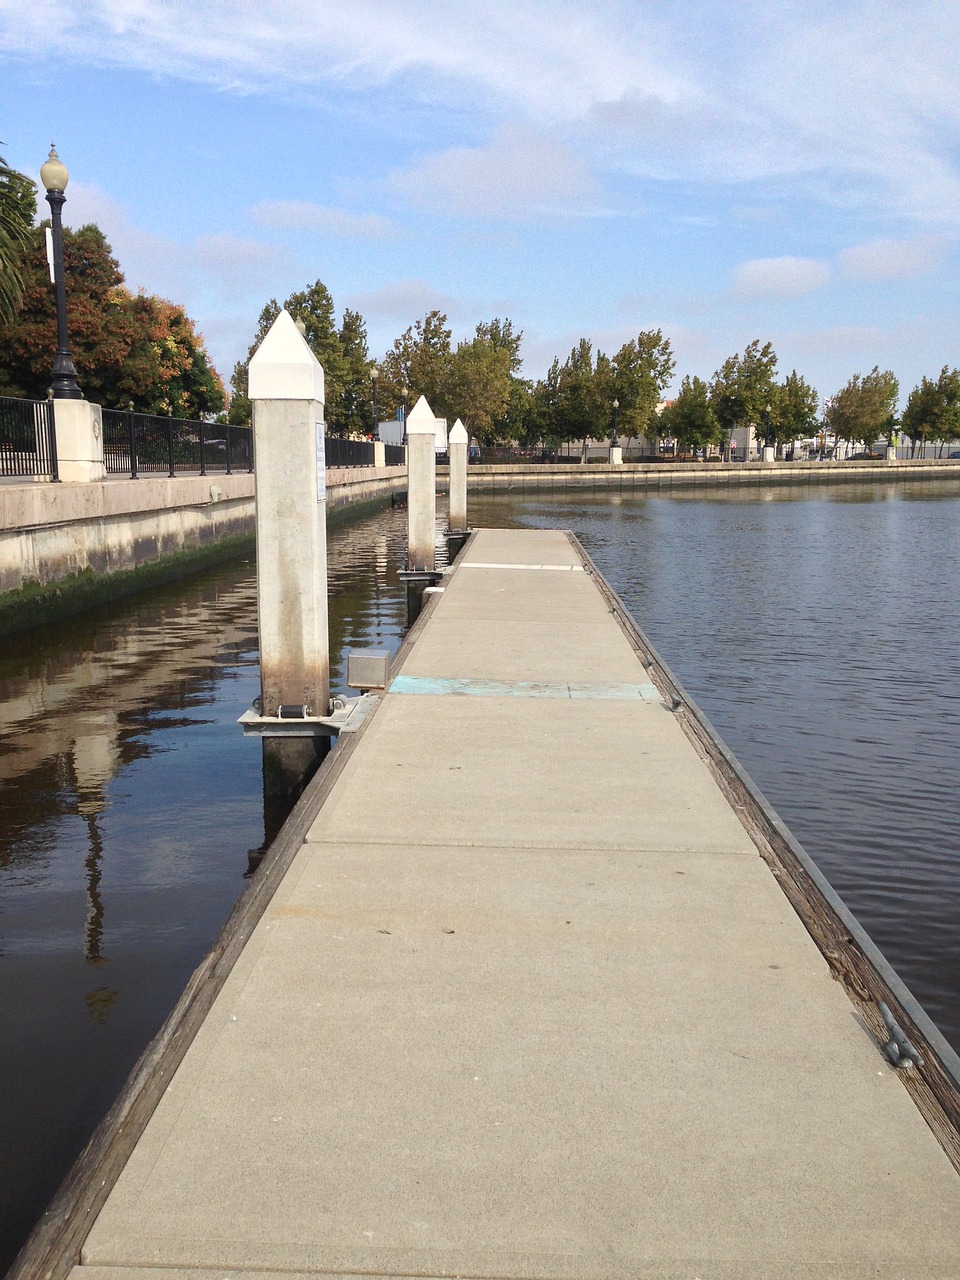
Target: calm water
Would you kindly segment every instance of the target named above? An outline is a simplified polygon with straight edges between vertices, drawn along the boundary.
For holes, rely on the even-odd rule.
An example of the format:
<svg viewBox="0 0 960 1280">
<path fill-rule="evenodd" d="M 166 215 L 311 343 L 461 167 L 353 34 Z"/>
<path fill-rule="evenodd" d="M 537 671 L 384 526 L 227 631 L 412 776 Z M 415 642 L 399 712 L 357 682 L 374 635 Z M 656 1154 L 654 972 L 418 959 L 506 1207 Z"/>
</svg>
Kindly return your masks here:
<svg viewBox="0 0 960 1280">
<path fill-rule="evenodd" d="M 244 738 L 234 722 L 258 691 L 254 574 L 250 563 L 232 565 L 133 602 L 1 645 L 0 658 L 0 1107 L 0 1273 L 4 1269 L 230 912 L 250 862 L 275 827 L 276 815 L 264 813 L 259 743 Z M 474 524 L 572 527 L 688 689 L 955 1046 L 960 1046 L 960 575 L 960 485 L 855 489 L 795 498 L 691 496 L 615 500 L 482 500 L 470 508 Z M 330 534 L 333 686 L 343 690 L 343 653 L 354 644 L 397 647 L 404 603 L 397 579 L 406 513 L 390 511 Z"/>
</svg>

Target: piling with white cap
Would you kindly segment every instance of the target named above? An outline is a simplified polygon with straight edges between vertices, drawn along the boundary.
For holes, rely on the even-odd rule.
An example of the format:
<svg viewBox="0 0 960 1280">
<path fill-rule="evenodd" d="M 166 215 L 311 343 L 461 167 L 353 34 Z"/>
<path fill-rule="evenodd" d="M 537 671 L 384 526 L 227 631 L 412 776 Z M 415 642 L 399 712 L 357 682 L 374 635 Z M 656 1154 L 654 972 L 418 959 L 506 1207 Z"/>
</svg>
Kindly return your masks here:
<svg viewBox="0 0 960 1280">
<path fill-rule="evenodd" d="M 436 419 L 426 399 L 422 394 L 406 418 L 408 485 L 408 548 L 407 571 L 430 573 L 435 571 L 436 517 Z"/>
<path fill-rule="evenodd" d="M 449 506 L 448 527 L 449 533 L 462 533 L 467 531 L 467 476 L 468 454 L 468 434 L 459 417 L 450 431 L 448 439 L 449 471 Z"/>
<path fill-rule="evenodd" d="M 261 673 L 261 711 L 264 716 L 291 714 L 326 716 L 330 706 L 327 596 L 326 489 L 324 434 L 324 371 L 288 312 L 283 310 L 264 338 L 249 364 L 249 395 L 252 402 L 256 471 L 256 513 L 258 601 Z M 279 755 L 293 754 L 288 766 L 295 772 L 298 758 L 313 754 L 314 742 L 287 743 Z M 269 739 L 279 747 L 280 738 Z"/>
</svg>

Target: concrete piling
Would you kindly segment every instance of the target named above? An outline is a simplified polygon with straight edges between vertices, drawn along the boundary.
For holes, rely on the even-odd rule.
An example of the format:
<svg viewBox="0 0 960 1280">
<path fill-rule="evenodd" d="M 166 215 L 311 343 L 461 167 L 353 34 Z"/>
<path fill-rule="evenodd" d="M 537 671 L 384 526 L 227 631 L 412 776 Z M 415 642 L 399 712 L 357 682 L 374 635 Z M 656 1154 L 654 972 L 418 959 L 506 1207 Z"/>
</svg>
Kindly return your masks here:
<svg viewBox="0 0 960 1280">
<path fill-rule="evenodd" d="M 280 707 L 303 707 L 302 715 L 326 716 L 329 709 L 329 651 L 327 607 L 326 482 L 324 435 L 324 372 L 288 312 L 282 311 L 250 361 L 249 376 L 257 467 L 256 523 L 262 715 L 278 716 Z M 315 765 L 316 747 L 312 737 L 282 738 L 264 737 L 264 781 L 269 788 L 288 791 Z"/>
<path fill-rule="evenodd" d="M 448 435 L 449 481 L 450 486 L 448 528 L 449 533 L 464 533 L 467 529 L 467 477 L 468 435 L 459 417 Z"/>
<path fill-rule="evenodd" d="M 409 571 L 431 573 L 435 571 L 436 511 L 436 420 L 425 397 L 421 395 L 406 419 L 407 439 L 408 490 L 408 548 L 407 567 Z"/>
</svg>

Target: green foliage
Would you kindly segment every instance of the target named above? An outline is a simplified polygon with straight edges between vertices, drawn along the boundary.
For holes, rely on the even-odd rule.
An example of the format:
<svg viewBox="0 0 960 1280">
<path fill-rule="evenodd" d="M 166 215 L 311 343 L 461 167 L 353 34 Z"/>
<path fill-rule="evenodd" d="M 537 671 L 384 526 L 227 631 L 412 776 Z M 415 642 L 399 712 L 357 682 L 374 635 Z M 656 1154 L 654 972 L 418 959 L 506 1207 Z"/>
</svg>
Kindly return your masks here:
<svg viewBox="0 0 960 1280">
<path fill-rule="evenodd" d="M 868 375 L 855 375 L 833 398 L 825 408 L 824 421 L 837 438 L 848 442 L 861 441 L 869 448 L 881 435 L 889 435 L 895 427 L 894 413 L 899 389 L 898 381 L 891 371 L 880 371 L 876 365 Z"/>
<path fill-rule="evenodd" d="M 338 334 L 341 357 L 341 380 L 339 400 L 326 415 L 334 433 L 342 436 L 371 434 L 375 427 L 372 416 L 372 396 L 366 326 L 360 313 L 346 308 Z"/>
<path fill-rule="evenodd" d="M 708 386 L 701 378 L 685 376 L 678 396 L 659 416 L 658 435 L 675 437 L 681 451 L 687 451 L 722 442 L 722 431 L 710 401 Z"/>
<path fill-rule="evenodd" d="M 778 444 L 784 444 L 813 434 L 818 428 L 818 394 L 794 369 L 783 383 L 773 388 L 772 409 L 770 426 L 772 439 Z"/>
<path fill-rule="evenodd" d="M 11 323 L 15 318 L 23 293 L 22 257 L 30 242 L 31 232 L 36 214 L 36 186 L 27 176 L 11 168 L 0 155 L 0 322 Z"/>
<path fill-rule="evenodd" d="M 91 223 L 74 232 L 64 228 L 64 267 L 67 290 L 67 314 L 71 351 L 85 398 L 108 407 L 127 407 L 131 402 L 138 411 L 193 417 L 222 410 L 225 400 L 223 386 L 192 323 L 181 308 L 154 296 L 130 294 L 102 232 Z M 14 319 L 0 326 L 0 394 L 39 399 L 46 395 L 57 341 L 55 292 L 48 275 L 43 226 L 32 229 L 21 260 L 23 291 Z"/>
<path fill-rule="evenodd" d="M 772 405 L 775 394 L 774 386 L 777 358 L 771 343 L 767 342 L 761 348 L 759 340 L 755 339 L 746 347 L 742 356 L 736 354 L 728 358 L 715 374 L 710 385 L 710 401 L 725 440 L 739 427 L 751 426 L 760 433 L 766 424 L 767 405 Z"/>
<path fill-rule="evenodd" d="M 675 363 L 670 343 L 659 329 L 655 331 L 643 331 L 634 339 L 623 345 L 612 359 L 612 377 L 603 392 L 619 401 L 618 432 L 629 438 L 646 434 L 650 418 L 673 374 Z"/>
<path fill-rule="evenodd" d="M 944 366 L 936 382 L 924 377 L 919 386 L 912 389 L 900 422 L 901 429 L 909 436 L 914 446 L 918 443 L 925 445 L 927 441 L 943 441 L 960 437 L 960 370 Z"/>
<path fill-rule="evenodd" d="M 384 406 L 391 414 L 400 406 L 404 387 L 408 392 L 408 407 L 412 407 L 421 395 L 425 396 L 434 414 L 441 417 L 458 416 L 457 406 L 450 398 L 450 378 L 453 356 L 451 345 L 452 333 L 447 324 L 447 316 L 438 310 L 433 310 L 406 330 L 394 343 L 381 362 L 381 375 L 378 385 L 378 401 L 382 397 Z"/>
<path fill-rule="evenodd" d="M 498 429 L 505 422 L 514 381 L 512 377 L 513 351 L 511 344 L 493 336 L 488 325 L 480 324 L 473 339 L 459 343 L 449 366 L 449 381 L 446 391 L 447 403 L 460 408 L 452 411 L 461 419 L 469 434 L 485 444 L 494 444 L 500 436 Z"/>
</svg>

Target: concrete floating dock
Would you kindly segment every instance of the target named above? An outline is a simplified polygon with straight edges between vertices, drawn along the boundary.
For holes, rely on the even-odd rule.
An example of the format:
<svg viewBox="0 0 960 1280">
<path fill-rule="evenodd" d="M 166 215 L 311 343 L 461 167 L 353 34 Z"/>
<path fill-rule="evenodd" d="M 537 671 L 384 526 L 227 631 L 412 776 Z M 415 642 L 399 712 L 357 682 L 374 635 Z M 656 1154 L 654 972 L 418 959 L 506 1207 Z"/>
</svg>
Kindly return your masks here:
<svg viewBox="0 0 960 1280">
<path fill-rule="evenodd" d="M 89 1233 L 73 1280 L 163 1280 L 364 1275 L 541 1280 L 617 1277 L 685 1280 L 954 1280 L 960 1272 L 960 1176 L 794 910 L 708 765 L 661 694 L 573 542 L 562 532 L 484 530 L 476 533 L 416 632 L 390 687 L 360 733 L 280 885 L 240 955 Z"/>
</svg>

